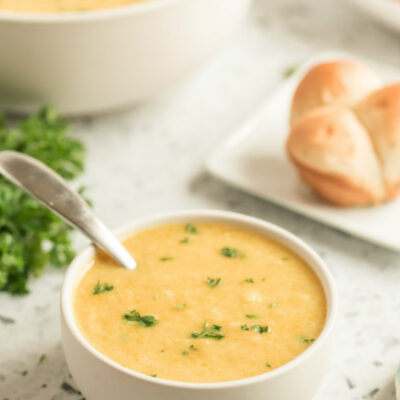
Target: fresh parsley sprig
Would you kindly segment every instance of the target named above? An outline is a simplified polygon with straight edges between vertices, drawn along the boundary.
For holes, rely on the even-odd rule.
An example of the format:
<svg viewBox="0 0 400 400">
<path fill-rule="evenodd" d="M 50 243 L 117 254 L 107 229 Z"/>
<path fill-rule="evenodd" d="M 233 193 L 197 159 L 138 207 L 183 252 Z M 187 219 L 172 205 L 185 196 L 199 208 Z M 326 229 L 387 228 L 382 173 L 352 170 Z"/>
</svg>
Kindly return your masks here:
<svg viewBox="0 0 400 400">
<path fill-rule="evenodd" d="M 30 276 L 39 276 L 46 265 L 65 266 L 71 261 L 75 254 L 72 248 L 70 233 L 72 228 L 38 202 L 6 179 L 0 176 L 0 290 L 15 294 L 23 294 L 28 293 L 27 282 Z M 73 179 L 83 171 L 85 154 L 83 145 L 80 141 L 68 136 L 68 123 L 52 108 L 44 108 L 20 123 L 14 128 L 8 128 L 2 115 L 0 115 L 0 150 L 12 150 L 24 153 L 36 158 L 46 164 L 67 180 Z"/>
</svg>

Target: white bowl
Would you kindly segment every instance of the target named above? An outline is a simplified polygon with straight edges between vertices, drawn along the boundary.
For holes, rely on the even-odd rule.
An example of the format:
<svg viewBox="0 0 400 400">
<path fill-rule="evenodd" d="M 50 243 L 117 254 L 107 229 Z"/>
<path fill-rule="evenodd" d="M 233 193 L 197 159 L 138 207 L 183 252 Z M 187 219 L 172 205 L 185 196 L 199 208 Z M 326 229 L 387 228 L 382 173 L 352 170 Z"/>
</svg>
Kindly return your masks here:
<svg viewBox="0 0 400 400">
<path fill-rule="evenodd" d="M 143 399 L 148 400 L 198 400 L 202 399 L 213 400 L 292 400 L 296 399 L 309 400 L 314 396 L 322 381 L 329 364 L 332 347 L 333 327 L 336 314 L 336 294 L 333 279 L 323 260 L 307 245 L 295 236 L 279 227 L 258 219 L 239 214 L 222 211 L 207 211 L 190 211 L 172 212 L 140 220 L 119 231 L 120 237 L 125 237 L 139 230 L 167 223 L 182 222 L 212 221 L 234 225 L 255 231 L 274 239 L 288 247 L 305 260 L 315 272 L 322 283 L 327 300 L 327 319 L 322 333 L 310 347 L 295 359 L 281 367 L 268 373 L 240 380 L 217 383 L 193 383 L 179 382 L 162 379 L 155 379 L 144 374 L 132 371 L 118 364 L 101 354 L 86 341 L 77 327 L 73 314 L 72 299 L 75 287 L 89 267 L 89 262 L 94 254 L 94 248 L 90 246 L 83 250 L 72 262 L 66 274 L 61 295 L 62 337 L 65 356 L 72 375 L 80 389 L 88 400 L 109 400 L 114 398 L 121 400 Z"/>
<path fill-rule="evenodd" d="M 251 0 L 150 0 L 145 2 L 122 7 L 98 11 L 90 11 L 61 14 L 29 14 L 0 11 L 0 109 L 17 112 L 30 112 L 45 104 L 55 105 L 62 113 L 71 114 L 94 113 L 141 100 L 159 91 L 192 69 L 216 51 L 231 35 L 242 19 Z"/>
</svg>

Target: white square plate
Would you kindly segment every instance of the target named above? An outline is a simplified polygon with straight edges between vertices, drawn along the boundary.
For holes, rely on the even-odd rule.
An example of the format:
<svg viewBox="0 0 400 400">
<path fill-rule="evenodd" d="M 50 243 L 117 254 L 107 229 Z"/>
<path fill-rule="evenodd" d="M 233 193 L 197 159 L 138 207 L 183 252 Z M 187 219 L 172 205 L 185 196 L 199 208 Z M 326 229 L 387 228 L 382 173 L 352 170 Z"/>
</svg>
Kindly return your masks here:
<svg viewBox="0 0 400 400">
<path fill-rule="evenodd" d="M 240 189 L 353 235 L 396 251 L 400 251 L 400 201 L 398 200 L 381 206 L 349 209 L 332 206 L 322 201 L 315 195 L 300 181 L 294 168 L 287 159 L 284 147 L 288 131 L 289 110 L 293 93 L 300 79 L 311 66 L 324 60 L 355 57 L 339 52 L 326 52 L 313 58 L 303 66 L 290 78 L 285 81 L 272 95 L 233 135 L 230 139 L 211 155 L 206 164 L 207 169 L 211 174 Z M 390 67 L 378 64 L 374 61 L 357 58 L 380 74 L 385 82 L 400 80 L 400 71 Z"/>
</svg>

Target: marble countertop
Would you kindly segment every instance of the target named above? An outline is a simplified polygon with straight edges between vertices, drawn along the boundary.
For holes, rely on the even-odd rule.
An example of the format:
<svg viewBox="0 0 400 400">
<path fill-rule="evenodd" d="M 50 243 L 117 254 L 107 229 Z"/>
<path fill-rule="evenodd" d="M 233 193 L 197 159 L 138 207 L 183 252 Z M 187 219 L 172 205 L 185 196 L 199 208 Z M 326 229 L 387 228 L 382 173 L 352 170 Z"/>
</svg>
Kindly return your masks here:
<svg viewBox="0 0 400 400">
<path fill-rule="evenodd" d="M 379 26 L 353 9 L 345 1 L 315 0 L 258 0 L 240 31 L 214 59 L 172 90 L 145 104 L 116 113 L 76 120 L 74 132 L 86 143 L 88 150 L 87 169 L 83 179 L 97 212 L 109 226 L 114 227 L 141 216 L 178 208 L 216 208 L 242 212 L 273 222 L 295 233 L 314 247 L 328 263 L 337 281 L 340 297 L 340 313 L 336 336 L 336 349 L 332 367 L 316 400 L 359 399 L 394 400 L 394 373 L 400 358 L 400 255 L 356 239 L 224 185 L 206 174 L 203 165 L 205 159 L 283 78 L 283 71 L 289 66 L 298 64 L 320 50 L 334 48 L 352 52 L 400 66 L 399 37 Z M 73 400 L 82 398 L 70 376 L 63 356 L 60 339 L 58 298 L 64 270 L 48 269 L 41 278 L 30 281 L 31 294 L 24 297 L 12 297 L 0 293 L 0 400 Z M 78 236 L 78 246 L 85 241 Z"/>
</svg>

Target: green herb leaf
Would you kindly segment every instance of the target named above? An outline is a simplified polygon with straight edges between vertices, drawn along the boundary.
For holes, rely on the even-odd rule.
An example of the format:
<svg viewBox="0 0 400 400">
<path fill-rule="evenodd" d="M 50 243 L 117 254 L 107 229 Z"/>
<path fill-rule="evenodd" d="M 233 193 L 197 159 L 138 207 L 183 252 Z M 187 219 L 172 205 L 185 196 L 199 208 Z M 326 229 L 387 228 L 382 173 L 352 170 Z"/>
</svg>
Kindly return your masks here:
<svg viewBox="0 0 400 400">
<path fill-rule="evenodd" d="M 247 278 L 249 279 L 245 279 L 244 282 L 249 283 L 254 283 L 254 282 L 253 278 Z"/>
<path fill-rule="evenodd" d="M 190 242 L 190 238 L 188 237 L 183 238 L 181 241 L 180 239 L 180 243 L 185 244 L 189 243 Z"/>
<path fill-rule="evenodd" d="M 155 378 L 156 376 L 157 378 L 157 374 L 152 374 L 148 376 Z"/>
<path fill-rule="evenodd" d="M 310 344 L 314 342 L 315 340 L 315 338 L 309 338 L 302 336 L 300 336 L 300 340 L 304 343 L 306 344 Z"/>
<path fill-rule="evenodd" d="M 197 348 L 192 344 L 190 345 L 188 350 L 184 350 L 182 353 L 183 356 L 188 356 L 190 352 L 195 351 L 197 351 Z"/>
<path fill-rule="evenodd" d="M 273 367 L 272 366 L 272 364 L 268 362 L 267 361 L 266 366 L 269 368 Z"/>
<path fill-rule="evenodd" d="M 245 254 L 241 253 L 237 250 L 233 248 L 225 247 L 220 250 L 221 255 L 222 255 L 228 258 L 245 258 Z"/>
<path fill-rule="evenodd" d="M 158 322 L 155 317 L 151 315 L 141 316 L 139 312 L 135 309 L 131 311 L 125 314 L 124 313 L 123 319 L 128 322 L 135 322 L 144 327 L 150 327 L 154 325 Z"/>
<path fill-rule="evenodd" d="M 208 338 L 217 340 L 221 340 L 225 336 L 220 332 L 222 328 L 223 327 L 215 324 L 214 324 L 210 326 L 207 322 L 204 325 L 203 331 L 199 333 L 195 332 L 191 332 L 191 337 L 196 339 L 201 338 Z"/>
<path fill-rule="evenodd" d="M 15 324 L 16 322 L 16 320 L 12 318 L 2 315 L 0 315 L 0 323 L 9 324 Z"/>
<path fill-rule="evenodd" d="M 249 319 L 255 318 L 259 318 L 259 314 L 246 314 L 246 318 L 251 318 Z"/>
<path fill-rule="evenodd" d="M 23 294 L 28 293 L 27 282 L 30 276 L 39 276 L 46 265 L 63 266 L 68 265 L 74 256 L 70 235 L 72 228 L 30 196 L 2 176 L 0 179 L 0 290 L 6 291 L 12 294 Z M 54 170 L 64 178 L 70 180 L 78 176 L 83 171 L 84 149 L 82 142 L 68 136 L 68 126 L 65 120 L 52 108 L 44 108 L 19 124 L 17 128 L 8 129 L 3 118 L 0 118 L 0 150 L 12 150 L 27 154 L 38 159 Z"/>
<path fill-rule="evenodd" d="M 260 334 L 269 332 L 269 326 L 263 326 L 256 324 L 257 325 L 253 325 L 250 327 Z"/>
<path fill-rule="evenodd" d="M 194 225 L 190 223 L 187 223 L 185 226 L 185 231 L 188 233 L 194 234 L 198 233 L 197 227 Z"/>
<path fill-rule="evenodd" d="M 298 66 L 292 65 L 294 66 L 291 66 L 287 67 L 283 74 L 284 78 L 288 78 L 294 74 L 298 69 Z"/>
<path fill-rule="evenodd" d="M 42 364 L 46 359 L 47 358 L 46 354 L 42 354 L 39 359 L 38 361 L 38 365 Z"/>
<path fill-rule="evenodd" d="M 165 262 L 165 261 L 169 261 L 173 260 L 173 257 L 169 256 L 163 256 L 165 257 L 161 257 L 160 260 L 160 261 Z"/>
<path fill-rule="evenodd" d="M 222 280 L 220 277 L 216 278 L 212 278 L 208 277 L 206 282 L 209 287 L 214 288 L 219 285 L 221 284 Z"/>
<path fill-rule="evenodd" d="M 114 286 L 110 284 L 106 283 L 100 283 L 100 281 L 98 281 L 95 286 L 92 292 L 94 295 L 106 292 L 111 291 L 114 289 Z"/>
<path fill-rule="evenodd" d="M 187 305 L 186 303 L 182 303 L 182 304 L 175 305 L 174 307 L 176 310 L 180 310 L 184 309 Z"/>
<path fill-rule="evenodd" d="M 245 324 L 241 325 L 240 329 L 244 331 L 249 331 L 250 328 L 246 325 L 248 324 Z"/>
</svg>

